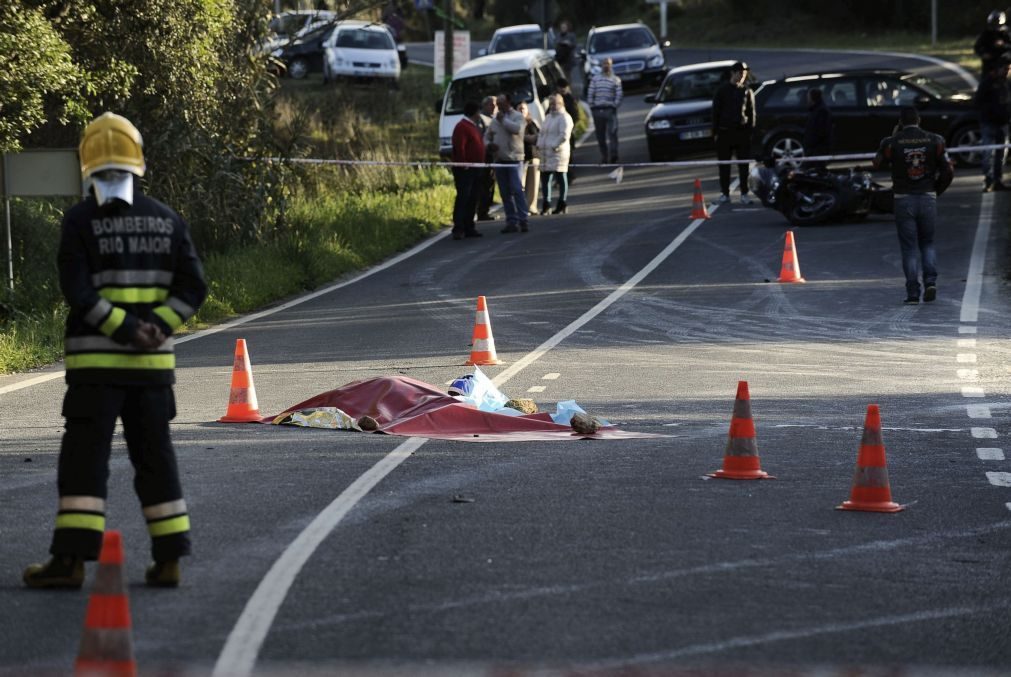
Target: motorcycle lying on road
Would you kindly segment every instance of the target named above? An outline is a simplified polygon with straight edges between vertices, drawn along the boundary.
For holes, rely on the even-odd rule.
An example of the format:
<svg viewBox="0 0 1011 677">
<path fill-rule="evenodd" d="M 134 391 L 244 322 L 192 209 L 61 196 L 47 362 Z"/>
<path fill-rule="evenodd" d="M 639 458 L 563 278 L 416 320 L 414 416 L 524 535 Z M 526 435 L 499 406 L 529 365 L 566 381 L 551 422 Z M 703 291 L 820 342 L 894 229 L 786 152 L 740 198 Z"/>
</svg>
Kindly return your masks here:
<svg viewBox="0 0 1011 677">
<path fill-rule="evenodd" d="M 770 160 L 753 167 L 749 177 L 749 189 L 766 207 L 779 210 L 793 226 L 806 226 L 834 220 L 861 219 L 872 213 L 893 214 L 894 204 L 892 190 L 873 181 L 870 173 L 857 168 L 842 170 L 831 170 L 818 167 L 800 167 L 784 164 L 777 166 Z"/>
</svg>

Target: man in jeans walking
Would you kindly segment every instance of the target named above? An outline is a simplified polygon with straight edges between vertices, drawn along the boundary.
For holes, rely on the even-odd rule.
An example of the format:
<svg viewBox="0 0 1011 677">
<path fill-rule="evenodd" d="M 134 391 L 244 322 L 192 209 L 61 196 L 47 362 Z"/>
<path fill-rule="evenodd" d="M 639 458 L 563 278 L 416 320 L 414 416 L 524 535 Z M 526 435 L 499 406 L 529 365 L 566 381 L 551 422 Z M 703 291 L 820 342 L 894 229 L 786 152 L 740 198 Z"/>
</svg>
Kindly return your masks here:
<svg viewBox="0 0 1011 677">
<path fill-rule="evenodd" d="M 621 104 L 623 97 L 622 82 L 613 72 L 613 60 L 608 57 L 601 62 L 601 71 L 592 78 L 588 90 L 586 100 L 591 109 L 602 164 L 618 162 L 618 127 L 617 110 Z"/>
<path fill-rule="evenodd" d="M 495 168 L 495 174 L 506 217 L 507 224 L 501 233 L 527 232 L 529 211 L 520 174 L 521 165 L 524 159 L 524 144 L 523 135 L 526 125 L 523 115 L 513 107 L 511 97 L 506 94 L 500 94 L 497 98 L 498 111 L 485 133 L 485 142 L 490 151 L 494 153 L 495 163 L 508 166 Z"/>
<path fill-rule="evenodd" d="M 915 108 L 905 106 L 901 111 L 898 132 L 882 141 L 873 162 L 875 169 L 891 166 L 893 184 L 895 217 L 906 283 L 906 304 L 919 304 L 921 291 L 920 280 L 922 274 L 923 302 L 933 302 L 936 297 L 936 254 L 934 243 L 938 174 L 951 171 L 951 163 L 946 152 L 944 139 L 938 135 L 919 128 L 919 115 Z"/>
</svg>

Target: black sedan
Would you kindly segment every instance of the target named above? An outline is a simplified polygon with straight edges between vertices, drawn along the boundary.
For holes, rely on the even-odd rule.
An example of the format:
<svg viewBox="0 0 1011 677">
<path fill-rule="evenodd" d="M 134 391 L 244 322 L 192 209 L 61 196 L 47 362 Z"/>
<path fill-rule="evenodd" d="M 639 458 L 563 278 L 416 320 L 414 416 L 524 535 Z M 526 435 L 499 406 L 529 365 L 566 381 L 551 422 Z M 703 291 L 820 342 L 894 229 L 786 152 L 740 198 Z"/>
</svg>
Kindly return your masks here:
<svg viewBox="0 0 1011 677">
<path fill-rule="evenodd" d="M 922 128 L 943 135 L 949 148 L 978 144 L 980 140 L 978 116 L 970 94 L 958 92 L 923 75 L 893 70 L 860 70 L 805 75 L 764 82 L 756 92 L 757 126 L 755 140 L 763 157 L 786 160 L 802 157 L 804 130 L 808 112 L 807 93 L 810 88 L 819 88 L 832 114 L 833 126 L 833 153 L 846 154 L 875 152 L 882 138 L 893 134 L 901 106 L 915 106 L 920 112 Z M 960 164 L 976 164 L 977 154 L 966 152 L 952 155 Z"/>
<path fill-rule="evenodd" d="M 714 95 L 719 86 L 728 81 L 730 68 L 735 62 L 730 60 L 701 63 L 672 68 L 667 74 L 657 93 L 646 97 L 645 102 L 657 104 L 646 114 L 645 129 L 650 160 L 655 162 L 673 159 L 679 156 L 704 152 L 710 154 L 716 152 L 712 136 L 712 103 Z"/>
</svg>

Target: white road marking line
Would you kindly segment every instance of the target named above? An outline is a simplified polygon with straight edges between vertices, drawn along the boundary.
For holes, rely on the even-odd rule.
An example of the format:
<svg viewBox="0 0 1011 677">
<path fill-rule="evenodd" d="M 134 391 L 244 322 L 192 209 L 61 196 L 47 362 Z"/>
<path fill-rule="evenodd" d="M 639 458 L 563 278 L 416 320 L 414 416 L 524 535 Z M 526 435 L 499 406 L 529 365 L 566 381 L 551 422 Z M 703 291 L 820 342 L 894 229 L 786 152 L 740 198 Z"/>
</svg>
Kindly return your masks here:
<svg viewBox="0 0 1011 677">
<path fill-rule="evenodd" d="M 970 430 L 972 437 L 976 439 L 996 439 L 998 435 L 996 430 L 992 428 L 978 427 L 972 427 Z"/>
<path fill-rule="evenodd" d="M 977 359 L 976 354 L 969 353 L 969 354 L 964 353 L 960 353 L 956 355 L 956 361 L 959 363 L 976 363 Z"/>
<path fill-rule="evenodd" d="M 1005 460 L 1005 454 L 1001 448 L 976 448 L 977 457 L 981 460 L 992 461 L 1001 461 Z"/>
<path fill-rule="evenodd" d="M 957 340 L 957 347 L 962 348 L 976 348 L 977 344 L 977 339 L 974 338 L 970 339 L 961 339 Z"/>
<path fill-rule="evenodd" d="M 1011 487 L 1011 472 L 999 472 L 989 471 L 985 474 L 992 485 L 1000 487 Z"/>
<path fill-rule="evenodd" d="M 990 409 L 988 405 L 967 405 L 966 408 L 968 417 L 975 419 L 988 419 L 992 417 Z"/>
<path fill-rule="evenodd" d="M 959 334 L 977 334 L 977 327 L 973 326 L 959 326 Z"/>
<path fill-rule="evenodd" d="M 1006 503 L 1006 507 L 1011 511 L 1011 502 L 1007 502 L 1009 503 Z"/>
<path fill-rule="evenodd" d="M 258 585 L 231 632 L 214 667 L 212 677 L 249 677 L 274 619 L 290 588 L 304 565 L 323 541 L 328 538 L 347 513 L 373 488 L 428 440 L 422 438 L 410 438 L 393 450 L 347 488 L 304 529 L 281 555 Z M 626 295 L 681 246 L 706 220 L 697 218 L 636 274 L 589 310 L 493 379 L 495 385 L 502 385 Z M 450 231 L 444 230 L 434 240 L 445 236 Z"/>
<path fill-rule="evenodd" d="M 965 380 L 978 380 L 978 370 L 974 369 L 958 369 L 956 373 L 957 373 L 958 378 Z"/>
<path fill-rule="evenodd" d="M 984 397 L 984 391 L 981 387 L 971 386 L 963 386 L 961 390 L 963 397 L 968 398 L 978 398 Z"/>
<path fill-rule="evenodd" d="M 963 296 L 960 317 L 961 322 L 976 322 L 978 317 L 988 239 L 991 227 L 994 199 L 992 193 L 982 195 L 980 212 Z"/>
<path fill-rule="evenodd" d="M 529 393 L 538 393 L 543 392 L 546 390 L 546 386 L 532 386 L 526 391 Z"/>
<path fill-rule="evenodd" d="M 543 381 L 544 380 L 555 380 L 559 378 L 560 377 L 560 373 L 556 373 L 552 372 L 554 373 L 548 373 L 542 376 Z"/>
</svg>

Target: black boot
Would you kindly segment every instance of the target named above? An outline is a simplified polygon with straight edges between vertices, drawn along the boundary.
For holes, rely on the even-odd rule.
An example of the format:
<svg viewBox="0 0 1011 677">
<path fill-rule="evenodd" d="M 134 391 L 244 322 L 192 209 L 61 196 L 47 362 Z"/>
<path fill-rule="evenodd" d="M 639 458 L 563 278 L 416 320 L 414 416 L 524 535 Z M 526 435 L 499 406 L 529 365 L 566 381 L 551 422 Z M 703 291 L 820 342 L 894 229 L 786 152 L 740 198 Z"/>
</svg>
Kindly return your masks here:
<svg viewBox="0 0 1011 677">
<path fill-rule="evenodd" d="M 559 200 L 556 208 L 552 212 L 552 214 L 566 214 L 566 201 L 562 200 Z"/>
<path fill-rule="evenodd" d="M 23 581 L 29 588 L 80 588 L 84 582 L 85 574 L 84 559 L 71 555 L 54 555 L 47 563 L 30 565 L 23 573 Z"/>
<path fill-rule="evenodd" d="M 545 198 L 542 202 L 541 215 L 548 215 L 550 212 L 550 206 L 549 201 Z"/>
</svg>

